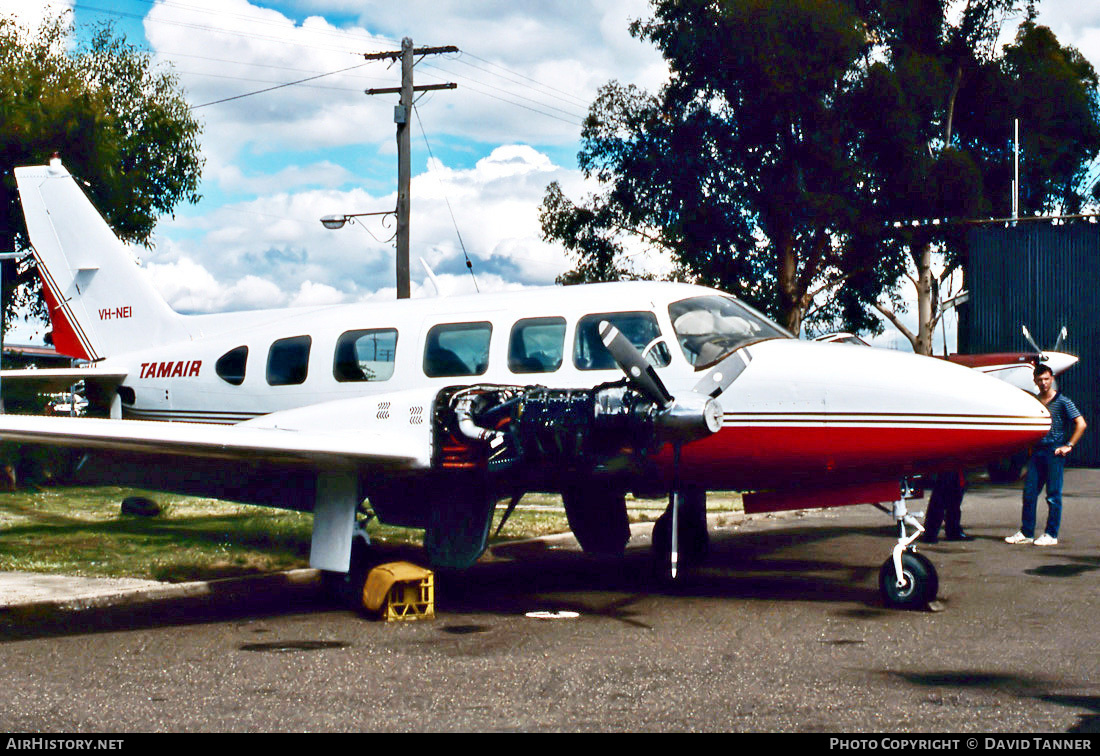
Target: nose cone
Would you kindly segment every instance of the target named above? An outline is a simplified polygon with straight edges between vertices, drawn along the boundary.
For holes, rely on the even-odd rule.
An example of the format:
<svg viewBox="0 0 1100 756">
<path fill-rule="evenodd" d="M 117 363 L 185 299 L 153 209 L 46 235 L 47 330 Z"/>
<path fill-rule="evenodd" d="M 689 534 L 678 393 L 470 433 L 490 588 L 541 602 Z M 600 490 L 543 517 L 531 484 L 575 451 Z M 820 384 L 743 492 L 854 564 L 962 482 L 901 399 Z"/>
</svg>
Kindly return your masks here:
<svg viewBox="0 0 1100 756">
<path fill-rule="evenodd" d="M 775 460 L 758 459 L 758 466 L 771 465 L 775 474 L 831 473 L 858 479 L 865 476 L 878 478 L 978 465 L 1012 453 L 1037 441 L 1050 428 L 1049 412 L 1035 398 L 1010 385 L 972 369 L 937 359 L 880 349 L 792 340 L 774 340 L 751 346 L 753 360 L 740 378 L 719 398 L 725 410 L 725 430 L 737 430 Z"/>
<path fill-rule="evenodd" d="M 1043 352 L 1043 362 L 1050 367 L 1055 376 L 1059 375 L 1067 369 L 1076 364 L 1080 359 L 1076 356 L 1059 352 Z"/>
</svg>

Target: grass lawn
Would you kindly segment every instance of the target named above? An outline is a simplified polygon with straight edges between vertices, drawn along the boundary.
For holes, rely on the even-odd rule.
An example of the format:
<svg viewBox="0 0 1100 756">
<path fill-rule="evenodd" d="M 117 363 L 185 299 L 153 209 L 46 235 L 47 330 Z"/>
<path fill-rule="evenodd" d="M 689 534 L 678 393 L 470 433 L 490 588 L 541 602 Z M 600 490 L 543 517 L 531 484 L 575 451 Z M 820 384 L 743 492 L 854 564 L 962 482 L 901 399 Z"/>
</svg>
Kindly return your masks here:
<svg viewBox="0 0 1100 756">
<path fill-rule="evenodd" d="M 56 487 L 0 493 L 0 571 L 24 571 L 102 577 L 131 577 L 173 582 L 211 579 L 308 566 L 312 515 L 263 507 L 235 504 L 212 499 L 155 493 L 117 487 Z M 559 496 L 528 493 L 494 542 L 534 537 L 569 530 Z M 367 529 L 373 541 L 421 544 L 423 531 L 386 526 L 372 520 Z M 131 496 L 145 496 L 157 502 L 162 512 L 154 518 L 121 514 L 121 500 Z M 665 502 L 627 499 L 631 521 L 654 520 L 663 510 Z M 739 496 L 710 497 L 709 509 L 735 509 L 739 506 Z M 507 502 L 499 503 L 491 533 L 495 533 Z"/>
</svg>

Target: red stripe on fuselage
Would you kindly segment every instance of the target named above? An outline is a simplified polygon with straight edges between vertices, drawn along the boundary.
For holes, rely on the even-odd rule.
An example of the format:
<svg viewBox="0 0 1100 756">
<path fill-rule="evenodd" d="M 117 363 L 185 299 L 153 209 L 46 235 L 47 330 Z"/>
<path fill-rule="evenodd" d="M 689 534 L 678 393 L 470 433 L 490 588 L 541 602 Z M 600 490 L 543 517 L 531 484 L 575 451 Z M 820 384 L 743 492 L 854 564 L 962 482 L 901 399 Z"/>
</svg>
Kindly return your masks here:
<svg viewBox="0 0 1100 756">
<path fill-rule="evenodd" d="M 946 358 L 950 362 L 973 368 L 986 367 L 998 365 L 1015 366 L 1019 365 L 1036 364 L 1039 359 L 1040 355 L 1033 353 L 1016 353 L 993 353 L 966 355 L 962 354 L 953 354 Z"/>
<path fill-rule="evenodd" d="M 891 480 L 916 473 L 927 473 L 983 464 L 1010 454 L 1039 440 L 1047 431 L 1042 428 L 976 428 L 863 426 L 849 427 L 825 426 L 753 426 L 726 426 L 712 436 L 686 445 L 682 451 L 681 478 L 711 489 L 749 490 L 783 488 L 786 483 L 797 486 L 812 478 L 822 486 L 845 481 Z M 671 472 L 672 450 L 667 446 L 656 459 L 667 474 Z"/>
</svg>

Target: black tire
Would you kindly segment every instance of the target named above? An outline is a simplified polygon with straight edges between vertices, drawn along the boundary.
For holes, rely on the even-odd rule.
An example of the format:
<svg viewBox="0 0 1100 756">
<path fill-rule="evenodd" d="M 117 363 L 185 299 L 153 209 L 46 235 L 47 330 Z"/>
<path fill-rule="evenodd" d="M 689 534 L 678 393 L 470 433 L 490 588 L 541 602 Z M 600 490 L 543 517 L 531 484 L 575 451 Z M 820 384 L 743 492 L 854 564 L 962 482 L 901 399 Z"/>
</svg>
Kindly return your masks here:
<svg viewBox="0 0 1100 756">
<path fill-rule="evenodd" d="M 159 505 L 154 501 L 145 497 L 135 496 L 122 499 L 120 510 L 122 514 L 146 517 L 157 517 L 161 512 Z"/>
<path fill-rule="evenodd" d="M 325 571 L 321 574 L 323 586 L 328 594 L 340 607 L 359 612 L 365 611 L 363 596 L 366 579 L 370 569 L 370 548 L 362 538 L 354 536 L 350 568 L 347 573 Z"/>
<path fill-rule="evenodd" d="M 892 557 L 887 559 L 880 570 L 879 579 L 880 590 L 885 604 L 890 608 L 903 609 L 923 609 L 936 598 L 938 591 L 938 575 L 932 563 L 922 554 L 906 551 L 901 556 L 903 577 L 907 583 L 899 587 L 897 583 L 896 574 Z"/>
<path fill-rule="evenodd" d="M 570 529 L 585 552 L 609 556 L 622 556 L 630 537 L 630 530 L 624 494 L 620 491 L 600 487 L 600 481 L 590 479 L 585 485 L 563 490 L 562 497 Z"/>
</svg>

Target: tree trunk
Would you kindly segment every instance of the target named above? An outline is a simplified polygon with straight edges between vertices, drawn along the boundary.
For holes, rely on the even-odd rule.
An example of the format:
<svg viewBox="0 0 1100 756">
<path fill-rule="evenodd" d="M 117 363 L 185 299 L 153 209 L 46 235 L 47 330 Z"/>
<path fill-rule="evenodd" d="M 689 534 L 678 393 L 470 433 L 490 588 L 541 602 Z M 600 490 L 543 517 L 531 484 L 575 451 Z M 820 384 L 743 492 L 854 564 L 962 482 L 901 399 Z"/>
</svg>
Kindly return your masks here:
<svg viewBox="0 0 1100 756">
<path fill-rule="evenodd" d="M 932 248 L 930 243 L 923 243 L 913 256 L 917 269 L 916 281 L 918 325 L 915 337 L 911 339 L 914 352 L 921 355 L 932 356 L 932 341 L 937 305 L 936 279 L 932 272 Z"/>
<path fill-rule="evenodd" d="M 800 278 L 797 271 L 797 257 L 793 241 L 789 236 L 776 242 L 777 251 L 779 318 L 781 325 L 797 336 L 800 331 L 802 321 L 806 311 L 805 292 L 800 290 Z"/>
</svg>

